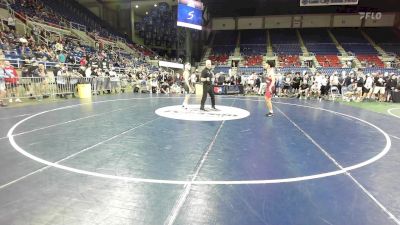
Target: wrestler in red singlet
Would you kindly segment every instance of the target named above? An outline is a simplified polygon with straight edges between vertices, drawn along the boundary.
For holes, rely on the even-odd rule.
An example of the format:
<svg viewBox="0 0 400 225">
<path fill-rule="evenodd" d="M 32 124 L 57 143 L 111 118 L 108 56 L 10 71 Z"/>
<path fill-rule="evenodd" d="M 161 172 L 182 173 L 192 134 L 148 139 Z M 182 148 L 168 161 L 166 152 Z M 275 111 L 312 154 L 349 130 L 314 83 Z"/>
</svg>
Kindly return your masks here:
<svg viewBox="0 0 400 225">
<path fill-rule="evenodd" d="M 273 94 L 273 92 L 272 94 L 270 90 L 271 88 L 272 83 L 272 79 L 271 77 L 267 75 L 266 80 L 266 84 L 265 97 L 269 99 L 271 99 Z M 274 88 L 275 87 L 272 87 L 272 91 Z"/>
<path fill-rule="evenodd" d="M 265 62 L 263 66 L 265 70 L 266 74 L 266 82 L 265 99 L 267 108 L 269 112 L 265 115 L 268 117 L 272 117 L 274 115 L 272 105 L 272 98 L 273 92 L 275 85 L 275 72 L 273 66 L 273 64 L 269 62 Z"/>
</svg>

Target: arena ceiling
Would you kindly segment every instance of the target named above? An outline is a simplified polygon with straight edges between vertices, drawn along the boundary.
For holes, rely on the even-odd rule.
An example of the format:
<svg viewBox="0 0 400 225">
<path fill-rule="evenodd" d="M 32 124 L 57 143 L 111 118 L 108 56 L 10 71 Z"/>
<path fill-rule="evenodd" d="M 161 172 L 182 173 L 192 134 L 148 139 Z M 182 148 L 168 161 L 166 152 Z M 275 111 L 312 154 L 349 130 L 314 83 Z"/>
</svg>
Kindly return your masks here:
<svg viewBox="0 0 400 225">
<path fill-rule="evenodd" d="M 368 11 L 377 12 L 400 12 L 400 0 L 359 0 L 359 5 L 355 6 L 339 6 L 317 7 L 300 7 L 299 4 L 300 0 L 201 0 L 204 2 L 207 9 L 213 17 L 225 17 L 248 16 L 277 15 L 297 14 L 314 13 L 319 13 L 362 12 Z M 138 14 L 143 15 L 156 3 L 163 2 L 167 2 L 174 5 L 178 0 L 99 0 L 76 0 L 84 5 L 103 4 L 110 8 L 122 9 L 130 7 L 130 2 L 132 1 L 133 5 L 143 6 L 135 10 Z"/>
<path fill-rule="evenodd" d="M 400 0 L 359 0 L 359 5 L 355 6 L 339 6 L 317 7 L 299 7 L 299 0 L 202 0 L 213 17 L 250 16 L 292 14 L 317 13 L 355 12 L 375 11 L 380 12 L 400 12 Z"/>
</svg>

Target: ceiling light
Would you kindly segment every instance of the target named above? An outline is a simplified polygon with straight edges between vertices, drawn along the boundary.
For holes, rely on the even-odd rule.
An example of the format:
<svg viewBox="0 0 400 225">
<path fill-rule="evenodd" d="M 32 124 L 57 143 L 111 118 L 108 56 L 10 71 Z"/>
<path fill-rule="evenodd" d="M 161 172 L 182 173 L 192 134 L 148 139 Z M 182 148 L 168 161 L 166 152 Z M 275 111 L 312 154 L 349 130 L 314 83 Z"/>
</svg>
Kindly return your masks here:
<svg viewBox="0 0 400 225">
<path fill-rule="evenodd" d="M 146 15 L 148 15 L 148 12 L 146 12 Z"/>
<path fill-rule="evenodd" d="M 139 8 L 139 5 L 134 6 L 137 8 Z"/>
<path fill-rule="evenodd" d="M 154 7 L 157 7 L 159 5 L 155 4 L 154 3 Z"/>
</svg>

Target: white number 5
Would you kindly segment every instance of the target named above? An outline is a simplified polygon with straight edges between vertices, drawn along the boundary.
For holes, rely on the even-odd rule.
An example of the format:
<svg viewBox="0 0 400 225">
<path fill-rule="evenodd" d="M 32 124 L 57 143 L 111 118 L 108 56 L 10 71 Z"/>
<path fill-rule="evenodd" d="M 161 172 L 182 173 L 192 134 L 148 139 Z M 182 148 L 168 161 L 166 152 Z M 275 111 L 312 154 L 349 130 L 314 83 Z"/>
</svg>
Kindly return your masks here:
<svg viewBox="0 0 400 225">
<path fill-rule="evenodd" d="M 191 20 L 194 18 L 194 11 L 192 11 L 187 14 L 189 15 L 188 19 Z"/>
</svg>

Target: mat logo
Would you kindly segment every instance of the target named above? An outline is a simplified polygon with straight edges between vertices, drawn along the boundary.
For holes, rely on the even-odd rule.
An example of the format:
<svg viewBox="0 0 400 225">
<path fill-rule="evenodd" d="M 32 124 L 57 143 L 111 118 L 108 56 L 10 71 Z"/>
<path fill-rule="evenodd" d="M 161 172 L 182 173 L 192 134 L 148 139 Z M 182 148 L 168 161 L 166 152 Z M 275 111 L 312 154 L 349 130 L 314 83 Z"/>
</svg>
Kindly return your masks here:
<svg viewBox="0 0 400 225">
<path fill-rule="evenodd" d="M 375 20 L 380 20 L 382 17 L 382 13 L 380 12 L 359 12 L 360 16 L 360 20 L 366 19 L 366 20 L 370 19 Z"/>
<path fill-rule="evenodd" d="M 190 105 L 185 108 L 180 105 L 172 106 L 161 108 L 156 110 L 155 113 L 160 116 L 172 119 L 184 120 L 195 121 L 216 121 L 233 120 L 242 119 L 249 116 L 251 114 L 246 110 L 240 109 L 240 108 L 224 106 L 218 106 L 216 111 L 210 109 L 206 111 L 201 111 L 199 105 Z"/>
</svg>

